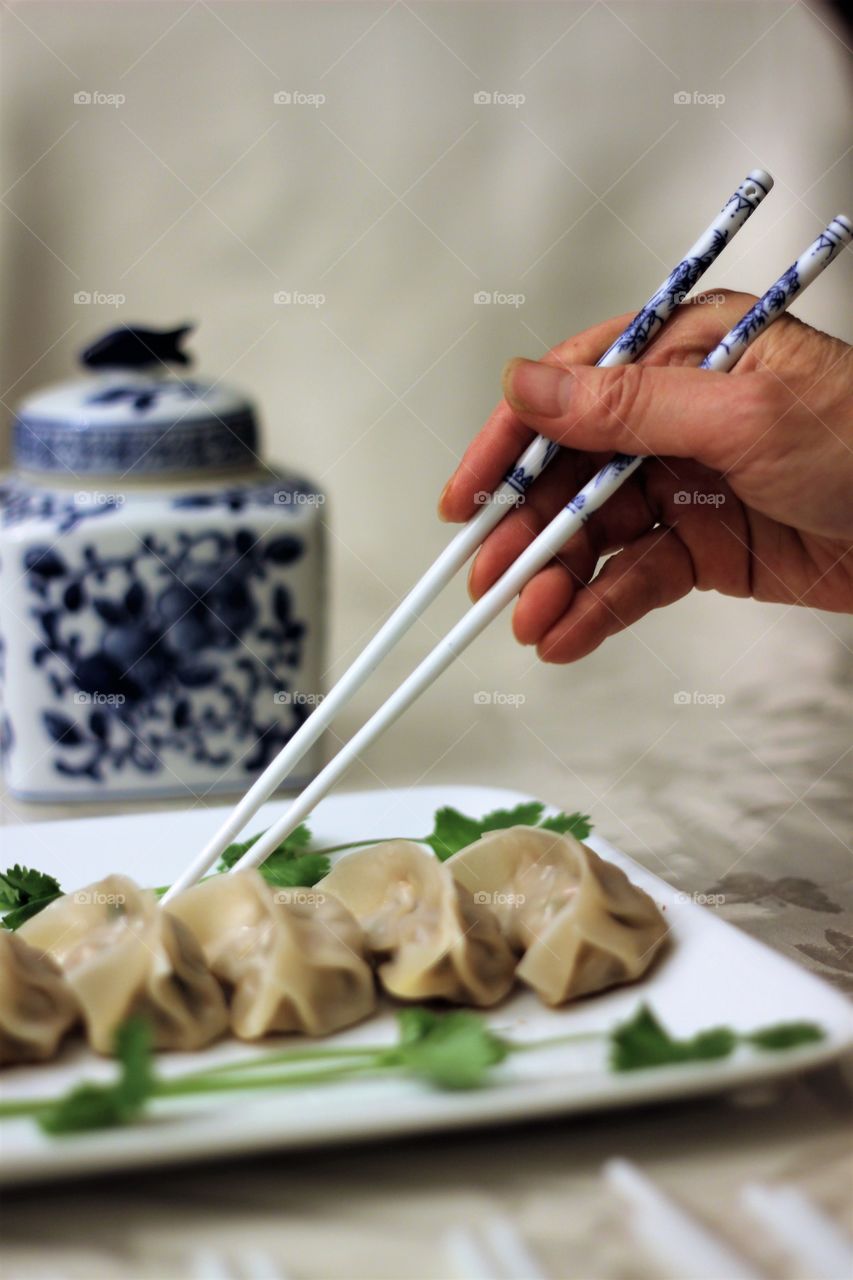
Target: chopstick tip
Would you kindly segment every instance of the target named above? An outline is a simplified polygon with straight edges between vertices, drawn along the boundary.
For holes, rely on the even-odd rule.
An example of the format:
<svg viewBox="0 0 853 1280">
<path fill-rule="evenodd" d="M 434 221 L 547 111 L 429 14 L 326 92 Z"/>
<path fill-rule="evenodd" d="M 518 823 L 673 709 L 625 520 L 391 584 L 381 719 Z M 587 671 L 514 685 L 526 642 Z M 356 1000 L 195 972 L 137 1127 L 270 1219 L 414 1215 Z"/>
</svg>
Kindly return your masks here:
<svg viewBox="0 0 853 1280">
<path fill-rule="evenodd" d="M 746 180 L 757 183 L 764 191 L 766 195 L 774 186 L 774 177 L 766 170 L 761 168 L 757 168 L 750 171 Z"/>
</svg>

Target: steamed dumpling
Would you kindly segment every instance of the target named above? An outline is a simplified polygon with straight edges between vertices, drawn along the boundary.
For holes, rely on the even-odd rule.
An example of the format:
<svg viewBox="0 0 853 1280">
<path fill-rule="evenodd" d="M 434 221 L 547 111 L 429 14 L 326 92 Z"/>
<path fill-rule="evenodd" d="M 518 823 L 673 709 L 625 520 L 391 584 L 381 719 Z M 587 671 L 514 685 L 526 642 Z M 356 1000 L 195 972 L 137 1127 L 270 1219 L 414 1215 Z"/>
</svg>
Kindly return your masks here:
<svg viewBox="0 0 853 1280">
<path fill-rule="evenodd" d="M 0 933 L 0 1064 L 46 1060 L 54 1055 L 62 1038 L 79 1017 L 77 1003 L 59 968 L 51 958 L 28 944 L 15 933 L 4 931 Z"/>
<path fill-rule="evenodd" d="M 518 977 L 534 989 L 551 1006 L 633 980 L 643 975 L 663 943 L 668 929 L 653 900 L 630 881 L 621 869 L 606 861 L 571 836 L 522 826 L 487 834 L 449 859 L 445 865 L 463 887 L 490 905 L 510 946 L 523 957 L 517 968 Z"/>
<path fill-rule="evenodd" d="M 204 1046 L 227 1030 L 228 1018 L 222 990 L 205 965 L 199 946 L 188 930 L 159 907 L 156 895 L 123 876 L 113 875 L 82 890 L 58 899 L 21 927 L 20 935 L 38 950 L 49 953 L 60 966 L 79 1003 L 90 1043 L 97 1052 L 112 1053 L 117 1028 L 130 1016 L 142 1015 L 151 1023 L 155 1048 L 188 1050 Z"/>
<path fill-rule="evenodd" d="M 342 857 L 317 887 L 335 895 L 351 910 L 365 932 L 368 950 L 383 961 L 378 969 L 381 982 L 388 993 L 405 1000 L 442 999 L 488 1007 L 503 997 L 513 984 L 514 959 L 491 913 L 477 904 L 464 887 L 457 883 L 438 859 L 412 842 L 400 840 L 387 842 Z"/>
<path fill-rule="evenodd" d="M 166 909 L 194 933 L 214 974 L 232 991 L 230 1015 L 232 1030 L 243 1039 L 254 1039 L 272 1032 L 302 1031 L 313 1035 L 324 1035 L 359 1021 L 374 1011 L 376 1000 L 374 977 L 365 957 L 361 929 L 346 907 L 321 889 L 275 889 L 255 870 L 213 877 L 180 894 Z"/>
</svg>

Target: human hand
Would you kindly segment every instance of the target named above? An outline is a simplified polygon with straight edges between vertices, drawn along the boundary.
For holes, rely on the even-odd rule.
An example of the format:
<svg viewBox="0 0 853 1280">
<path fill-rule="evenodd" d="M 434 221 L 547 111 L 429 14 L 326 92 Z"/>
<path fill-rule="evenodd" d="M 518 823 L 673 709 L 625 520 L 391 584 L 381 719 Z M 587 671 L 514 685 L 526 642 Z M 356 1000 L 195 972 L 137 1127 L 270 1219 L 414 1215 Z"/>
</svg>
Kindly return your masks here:
<svg viewBox="0 0 853 1280">
<path fill-rule="evenodd" d="M 590 368 L 632 318 L 616 317 L 563 342 L 539 362 L 515 359 L 504 369 L 504 400 L 469 447 L 442 494 L 438 511 L 444 520 L 465 521 L 476 511 L 478 494 L 491 493 L 536 432 L 562 444 L 561 453 L 481 546 L 468 577 L 471 596 L 479 598 L 613 452 L 653 455 L 522 590 L 514 610 L 513 631 L 522 644 L 535 644 L 543 661 L 573 662 L 653 609 L 675 602 L 693 588 L 837 611 L 853 611 L 853 348 L 790 317 L 781 317 L 756 340 L 730 374 L 694 368 L 753 302 L 753 296 L 728 292 L 720 305 L 683 304 L 636 365 L 609 369 Z M 597 576 L 593 577 L 599 557 L 614 551 Z"/>
</svg>

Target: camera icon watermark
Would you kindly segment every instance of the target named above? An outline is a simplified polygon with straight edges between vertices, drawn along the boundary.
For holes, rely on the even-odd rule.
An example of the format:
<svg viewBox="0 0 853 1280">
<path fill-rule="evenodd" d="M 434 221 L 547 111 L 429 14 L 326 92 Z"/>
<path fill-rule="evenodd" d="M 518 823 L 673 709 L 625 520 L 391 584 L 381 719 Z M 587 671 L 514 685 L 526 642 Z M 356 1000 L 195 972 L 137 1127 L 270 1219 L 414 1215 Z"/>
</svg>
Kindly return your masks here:
<svg viewBox="0 0 853 1280">
<path fill-rule="evenodd" d="M 108 292 L 97 290 L 92 291 L 86 290 L 79 290 L 74 293 L 73 298 L 74 305 L 80 305 L 109 306 L 118 308 L 126 304 L 126 295 L 118 292 Z"/>
<path fill-rule="evenodd" d="M 497 290 L 490 291 L 481 290 L 474 292 L 473 299 L 474 305 L 485 305 L 508 306 L 517 309 L 525 304 L 527 296 L 523 293 L 510 293 Z"/>
<path fill-rule="evenodd" d="M 721 493 L 710 493 L 699 491 L 690 491 L 680 490 L 673 493 L 673 503 L 678 506 L 686 506 L 690 505 L 719 507 L 725 504 L 727 496 Z"/>
<path fill-rule="evenodd" d="M 673 95 L 673 101 L 676 106 L 689 105 L 712 106 L 717 109 L 727 101 L 724 93 L 705 93 L 694 89 L 694 91 L 676 91 Z"/>
<path fill-rule="evenodd" d="M 273 896 L 274 902 L 279 905 L 314 906 L 322 906 L 326 901 L 326 895 L 308 888 L 277 889 Z"/>
<path fill-rule="evenodd" d="M 506 492 L 499 491 L 493 492 L 480 490 L 474 494 L 474 502 L 479 506 L 491 503 L 497 506 L 514 506 L 524 504 L 527 495 L 519 494 L 514 491 Z"/>
<path fill-rule="evenodd" d="M 707 906 L 717 908 L 724 906 L 726 901 L 726 895 L 722 893 L 686 892 L 680 891 L 676 893 L 676 900 L 681 903 L 691 903 L 702 906 Z"/>
<path fill-rule="evenodd" d="M 119 707 L 125 704 L 126 696 L 122 694 L 85 691 L 79 690 L 74 693 L 72 701 L 76 705 L 101 707 L 106 706 Z"/>
<path fill-rule="evenodd" d="M 305 106 L 319 108 L 327 101 L 326 95 L 319 92 L 310 93 L 299 90 L 280 90 L 273 93 L 273 103 L 278 106 Z"/>
<path fill-rule="evenodd" d="M 107 893 L 97 890 L 80 890 L 73 894 L 74 903 L 80 905 L 121 907 L 127 902 L 126 895 L 120 893 Z"/>
<path fill-rule="evenodd" d="M 717 709 L 726 703 L 726 695 L 719 692 L 707 692 L 696 690 L 692 691 L 680 690 L 673 695 L 673 703 L 677 706 L 710 706 Z"/>
<path fill-rule="evenodd" d="M 488 105 L 495 106 L 507 106 L 518 110 L 527 100 L 525 93 L 508 93 L 500 91 L 481 91 L 473 92 L 473 101 L 475 105 L 480 106 Z"/>
<path fill-rule="evenodd" d="M 313 506 L 318 507 L 324 505 L 326 501 L 326 495 L 321 493 L 298 491 L 288 489 L 276 491 L 273 496 L 274 505 L 291 506 Z"/>
<path fill-rule="evenodd" d="M 526 901 L 525 895 L 502 891 L 497 892 L 475 891 L 472 898 L 476 904 L 481 905 L 512 907 L 522 907 Z"/>
<path fill-rule="evenodd" d="M 306 306 L 316 308 L 322 307 L 326 302 L 326 295 L 322 293 L 307 293 L 296 290 L 278 290 L 273 295 L 273 301 L 276 306 Z"/>
<path fill-rule="evenodd" d="M 81 106 L 107 106 L 118 109 L 126 103 L 126 95 L 121 93 L 111 93 L 98 90 L 93 91 L 79 90 L 74 93 L 73 98 L 74 105 Z"/>
<path fill-rule="evenodd" d="M 526 697 L 523 693 L 495 690 L 491 691 L 480 690 L 473 694 L 473 701 L 475 705 L 503 705 L 515 707 L 521 707 L 526 701 Z"/>
<path fill-rule="evenodd" d="M 273 702 L 279 705 L 318 706 L 323 700 L 325 695 L 317 692 L 311 692 L 279 690 L 273 694 Z"/>
<path fill-rule="evenodd" d="M 81 490 L 75 492 L 73 496 L 74 503 L 79 506 L 93 507 L 106 506 L 119 507 L 125 504 L 126 499 L 124 494 L 89 490 Z"/>
</svg>

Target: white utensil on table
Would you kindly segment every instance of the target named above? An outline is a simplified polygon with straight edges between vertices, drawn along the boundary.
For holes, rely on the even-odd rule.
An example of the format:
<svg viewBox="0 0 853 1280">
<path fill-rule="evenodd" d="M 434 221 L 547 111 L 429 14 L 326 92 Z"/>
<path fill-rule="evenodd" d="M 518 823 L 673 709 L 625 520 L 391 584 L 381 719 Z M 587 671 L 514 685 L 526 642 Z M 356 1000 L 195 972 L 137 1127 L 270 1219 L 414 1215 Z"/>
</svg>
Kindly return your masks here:
<svg viewBox="0 0 853 1280">
<path fill-rule="evenodd" d="M 230 1254 L 205 1245 L 194 1249 L 187 1261 L 189 1280 L 287 1280 L 287 1273 L 266 1250 L 255 1247 L 231 1250 Z"/>
<path fill-rule="evenodd" d="M 853 1275 L 853 1246 L 834 1222 L 815 1206 L 807 1196 L 795 1187 L 749 1184 L 741 1189 L 740 1201 L 765 1232 L 771 1236 L 808 1276 L 810 1280 L 842 1280 Z"/>
<path fill-rule="evenodd" d="M 544 1280 L 544 1273 L 507 1214 L 497 1214 L 478 1227 L 468 1226 L 450 1228 L 444 1235 L 444 1246 L 457 1280 Z"/>
<path fill-rule="evenodd" d="M 635 1165 L 626 1159 L 614 1158 L 604 1165 L 604 1178 L 624 1199 L 632 1210 L 631 1224 L 636 1235 L 678 1280 L 760 1280 L 760 1273 L 667 1196 Z"/>
</svg>

